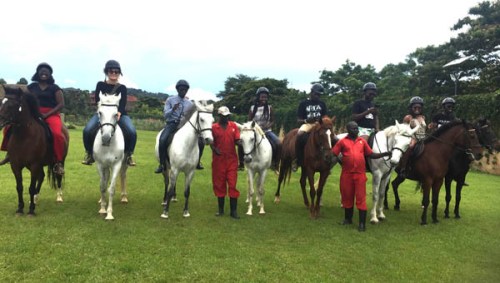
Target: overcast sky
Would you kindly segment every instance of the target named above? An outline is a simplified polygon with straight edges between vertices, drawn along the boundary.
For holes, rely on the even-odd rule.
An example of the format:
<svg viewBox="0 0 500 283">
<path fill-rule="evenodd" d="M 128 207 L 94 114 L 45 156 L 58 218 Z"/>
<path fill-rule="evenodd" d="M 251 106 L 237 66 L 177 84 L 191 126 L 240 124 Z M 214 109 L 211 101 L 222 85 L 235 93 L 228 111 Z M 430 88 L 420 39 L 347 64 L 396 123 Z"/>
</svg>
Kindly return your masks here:
<svg viewBox="0 0 500 283">
<path fill-rule="evenodd" d="M 305 90 L 310 87 L 310 82 L 318 79 L 322 69 L 336 71 L 347 59 L 363 66 L 370 64 L 379 70 L 387 64 L 404 62 L 407 56 L 417 48 L 432 45 L 440 45 L 456 35 L 450 29 L 460 19 L 468 15 L 469 9 L 483 1 L 471 0 L 310 0 L 304 1 L 286 0 L 174 0 L 108 1 L 104 0 L 64 1 L 11 0 L 1 2 L 0 77 L 13 84 L 23 77 L 30 80 L 39 62 L 48 62 L 54 69 L 54 78 L 61 87 L 72 87 L 93 91 L 98 80 L 104 80 L 103 67 L 108 59 L 120 61 L 124 75 L 121 82 L 128 86 L 148 91 L 175 94 L 174 86 L 177 80 L 185 79 L 192 85 L 188 96 L 193 99 L 210 98 L 223 89 L 226 78 L 240 74 L 261 78 L 288 79 L 291 87 Z"/>
</svg>

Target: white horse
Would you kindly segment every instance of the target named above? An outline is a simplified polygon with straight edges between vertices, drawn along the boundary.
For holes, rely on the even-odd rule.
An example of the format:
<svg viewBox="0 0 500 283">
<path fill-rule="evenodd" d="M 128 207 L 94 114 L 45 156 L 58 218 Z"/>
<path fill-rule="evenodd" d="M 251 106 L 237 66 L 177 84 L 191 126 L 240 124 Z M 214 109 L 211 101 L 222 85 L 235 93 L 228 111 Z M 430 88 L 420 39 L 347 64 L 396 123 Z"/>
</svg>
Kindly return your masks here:
<svg viewBox="0 0 500 283">
<path fill-rule="evenodd" d="M 383 212 L 384 207 L 385 191 L 387 185 L 390 180 L 391 174 L 393 170 L 398 164 L 403 154 L 408 148 L 412 137 L 418 129 L 418 126 L 413 129 L 407 124 L 401 124 L 395 121 L 396 124 L 376 133 L 373 142 L 372 150 L 376 153 L 381 153 L 390 151 L 392 153 L 391 157 L 385 157 L 377 159 L 368 159 L 369 164 L 372 175 L 373 206 L 371 212 L 371 217 L 370 222 L 374 224 L 378 223 L 380 220 L 384 220 L 385 216 Z"/>
<path fill-rule="evenodd" d="M 244 155 L 244 160 L 247 171 L 248 190 L 246 202 L 248 203 L 248 208 L 247 215 L 252 215 L 254 188 L 254 177 L 258 176 L 257 179 L 257 187 L 258 193 L 256 197 L 257 204 L 260 208 L 259 214 L 265 214 L 263 196 L 264 198 L 264 183 L 268 168 L 270 168 L 272 159 L 272 147 L 263 130 L 253 120 L 242 125 L 238 124 L 240 131 L 240 137 L 242 144 Z"/>
<path fill-rule="evenodd" d="M 97 170 L 100 176 L 100 185 L 101 197 L 99 202 L 101 207 L 99 211 L 100 214 L 106 214 L 105 220 L 113 220 L 113 207 L 112 203 L 115 190 L 116 178 L 120 173 L 121 187 L 121 203 L 128 203 L 126 188 L 126 172 L 128 168 L 124 152 L 125 143 L 123 134 L 121 128 L 117 125 L 118 119 L 118 105 L 122 94 L 114 95 L 107 95 L 100 92 L 99 95 L 100 99 L 97 111 L 99 118 L 100 128 L 94 141 L 93 156 L 96 162 Z M 108 202 L 106 202 L 106 188 L 108 192 Z"/>
<path fill-rule="evenodd" d="M 194 101 L 194 106 L 192 113 L 187 113 L 187 122 L 181 126 L 179 130 L 176 132 L 168 149 L 169 165 L 163 173 L 165 187 L 164 200 L 164 209 L 161 218 L 169 218 L 169 206 L 172 199 L 176 194 L 176 184 L 179 173 L 183 172 L 185 176 L 185 188 L 184 192 L 185 202 L 183 214 L 184 217 L 189 217 L 188 203 L 190 192 L 190 185 L 193 178 L 196 167 L 198 164 L 199 155 L 198 138 L 200 135 L 204 140 L 206 144 L 213 142 L 212 130 L 212 126 L 214 119 L 212 114 L 213 110 L 213 104 L 208 105 L 206 101 Z M 157 135 L 155 148 L 157 160 L 159 158 L 159 141 L 161 131 Z"/>
<path fill-rule="evenodd" d="M 372 192 L 373 206 L 371 212 L 371 217 L 370 222 L 374 224 L 378 223 L 380 220 L 384 220 L 385 216 L 383 212 L 385 195 L 385 189 L 390 179 L 392 171 L 398 164 L 403 154 L 408 148 L 411 141 L 411 137 L 418 130 L 418 126 L 413 129 L 407 124 L 401 124 L 397 121 L 395 121 L 395 125 L 390 126 L 381 131 L 377 132 L 374 137 L 372 149 L 375 153 L 391 152 L 391 157 L 385 157 L 377 159 L 368 158 L 368 161 L 372 175 Z M 348 133 L 343 133 L 336 136 L 340 139 L 344 138 Z"/>
</svg>

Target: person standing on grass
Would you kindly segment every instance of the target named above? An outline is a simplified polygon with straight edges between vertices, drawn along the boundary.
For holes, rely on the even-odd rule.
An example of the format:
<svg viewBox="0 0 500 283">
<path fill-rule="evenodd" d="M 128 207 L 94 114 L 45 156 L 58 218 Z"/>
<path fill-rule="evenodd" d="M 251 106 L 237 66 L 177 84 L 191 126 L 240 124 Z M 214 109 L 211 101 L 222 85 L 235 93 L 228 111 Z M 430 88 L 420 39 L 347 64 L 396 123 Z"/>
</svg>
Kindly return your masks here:
<svg viewBox="0 0 500 283">
<path fill-rule="evenodd" d="M 386 156 L 390 156 L 391 152 L 379 153 L 374 153 L 366 141 L 362 138 L 358 136 L 359 131 L 357 122 L 351 121 L 346 126 L 348 134 L 346 137 L 338 141 L 332 149 L 332 153 L 336 156 L 342 153 L 342 169 L 340 179 L 340 186 L 342 205 L 345 211 L 345 218 L 341 225 L 348 225 L 352 224 L 354 200 L 359 213 L 359 223 L 358 230 L 363 233 L 366 229 L 366 216 L 367 212 L 366 197 L 366 183 L 367 179 L 365 171 L 365 157 L 376 159 Z"/>
<path fill-rule="evenodd" d="M 236 187 L 237 182 L 238 162 L 238 158 L 235 147 L 237 144 L 241 144 L 240 133 L 236 124 L 229 120 L 230 110 L 225 106 L 221 106 L 218 110 L 219 121 L 212 125 L 213 142 L 210 146 L 213 152 L 212 167 L 212 173 L 213 191 L 218 200 L 218 211 L 215 216 L 220 216 L 224 215 L 224 209 L 225 197 L 228 193 L 230 200 L 230 216 L 234 219 L 239 219 L 237 212 L 237 200 L 240 194 Z"/>
</svg>

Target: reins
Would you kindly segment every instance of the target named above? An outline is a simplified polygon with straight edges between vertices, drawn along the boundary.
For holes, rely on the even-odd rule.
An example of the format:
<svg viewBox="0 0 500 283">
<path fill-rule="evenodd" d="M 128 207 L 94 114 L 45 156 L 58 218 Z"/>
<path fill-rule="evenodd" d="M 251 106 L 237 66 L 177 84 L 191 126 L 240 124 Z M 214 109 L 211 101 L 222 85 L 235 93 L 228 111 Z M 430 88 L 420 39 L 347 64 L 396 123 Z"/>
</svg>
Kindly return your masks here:
<svg viewBox="0 0 500 283">
<path fill-rule="evenodd" d="M 262 136 L 257 145 L 257 133 L 255 129 L 251 128 L 245 128 L 241 130 L 244 131 L 252 131 L 254 135 L 254 141 L 253 146 L 251 151 L 247 153 L 245 152 L 244 151 L 244 155 L 250 155 L 254 152 L 256 151 L 256 150 L 260 145 L 265 138 L 266 138 L 265 135 Z"/>
</svg>

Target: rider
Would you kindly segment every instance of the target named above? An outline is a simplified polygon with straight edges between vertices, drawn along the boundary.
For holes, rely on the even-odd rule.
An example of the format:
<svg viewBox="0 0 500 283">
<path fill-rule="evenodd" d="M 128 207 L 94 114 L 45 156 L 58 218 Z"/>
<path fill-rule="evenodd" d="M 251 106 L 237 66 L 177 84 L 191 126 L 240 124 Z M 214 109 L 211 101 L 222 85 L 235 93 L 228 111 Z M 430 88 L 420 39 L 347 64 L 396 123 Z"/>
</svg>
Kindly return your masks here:
<svg viewBox="0 0 500 283">
<path fill-rule="evenodd" d="M 190 87 L 188 81 L 181 79 L 176 84 L 177 96 L 171 96 L 167 98 L 163 111 L 166 124 L 160 136 L 159 143 L 159 158 L 160 163 L 158 167 L 155 171 L 155 173 L 162 173 L 167 167 L 167 149 L 170 141 L 171 141 L 170 137 L 176 130 L 187 112 L 193 107 L 193 103 L 186 97 L 186 95 Z"/>
<path fill-rule="evenodd" d="M 453 111 L 454 109 L 455 103 L 456 103 L 454 99 L 450 97 L 447 97 L 442 100 L 441 106 L 442 104 L 442 111 L 438 113 L 432 117 L 432 121 L 429 125 L 428 128 L 434 130 L 445 124 L 446 124 L 456 119 L 457 119 Z"/>
<path fill-rule="evenodd" d="M 270 94 L 269 90 L 265 87 L 259 87 L 256 92 L 256 97 L 255 104 L 250 107 L 248 115 L 248 121 L 254 121 L 264 130 L 265 134 L 269 141 L 272 147 L 272 169 L 276 171 L 278 169 L 279 161 L 279 156 L 281 148 L 281 143 L 277 135 L 272 131 L 272 127 L 274 124 L 274 112 L 272 108 L 268 103 L 269 94 Z"/>
<path fill-rule="evenodd" d="M 36 71 L 31 80 L 34 82 L 27 86 L 29 90 L 36 98 L 37 96 L 39 103 L 39 110 L 42 117 L 49 127 L 52 133 L 53 139 L 54 158 L 56 163 L 53 169 L 54 173 L 61 175 L 64 174 L 63 161 L 65 137 L 62 132 L 63 124 L 60 115 L 60 111 L 64 106 L 64 100 L 63 93 L 60 87 L 56 84 L 52 75 L 53 71 L 52 67 L 46 63 L 41 63 L 36 67 Z"/>
<path fill-rule="evenodd" d="M 120 63 L 115 60 L 110 60 L 105 63 L 104 72 L 106 76 L 105 81 L 98 81 L 94 94 L 96 103 L 99 103 L 99 93 L 116 95 L 121 93 L 121 97 L 118 108 L 118 124 L 123 132 L 125 143 L 125 153 L 129 167 L 137 165 L 132 158 L 137 139 L 137 135 L 136 130 L 131 120 L 126 111 L 127 97 L 127 90 L 126 86 L 118 82 L 120 74 L 122 75 Z M 89 121 L 83 130 L 83 141 L 86 152 L 86 155 L 81 164 L 90 165 L 95 162 L 95 161 L 92 155 L 93 151 L 93 146 L 96 135 L 99 128 L 99 118 L 96 112 Z"/>
<path fill-rule="evenodd" d="M 377 94 L 377 88 L 375 83 L 369 82 L 363 85 L 363 90 L 364 98 L 356 101 L 353 105 L 352 110 L 352 119 L 358 124 L 359 128 L 359 136 L 368 141 L 368 137 L 373 133 L 379 131 L 379 127 L 378 110 L 373 103 L 373 99 Z"/>
<path fill-rule="evenodd" d="M 306 144 L 308 136 L 308 132 L 312 129 L 316 122 L 320 120 L 324 116 L 327 114 L 327 107 L 325 103 L 320 100 L 320 95 L 324 94 L 324 87 L 319 83 L 315 83 L 311 88 L 310 94 L 308 99 L 301 102 L 299 105 L 297 112 L 297 121 L 302 124 L 299 129 L 297 133 L 295 148 L 297 159 L 297 166 L 302 166 L 304 157 L 304 148 Z"/>
<path fill-rule="evenodd" d="M 425 117 L 423 114 L 424 101 L 420 96 L 415 96 L 410 99 L 408 110 L 409 110 L 409 114 L 404 117 L 403 122 L 410 125 L 411 128 L 415 128 L 416 126 L 420 126 L 413 136 L 408 149 L 404 154 L 402 158 L 398 167 L 400 170 L 400 174 L 405 175 L 408 170 L 407 165 L 408 165 L 408 161 L 411 157 L 414 148 L 418 141 L 422 141 L 426 136 L 426 126 Z"/>
</svg>

